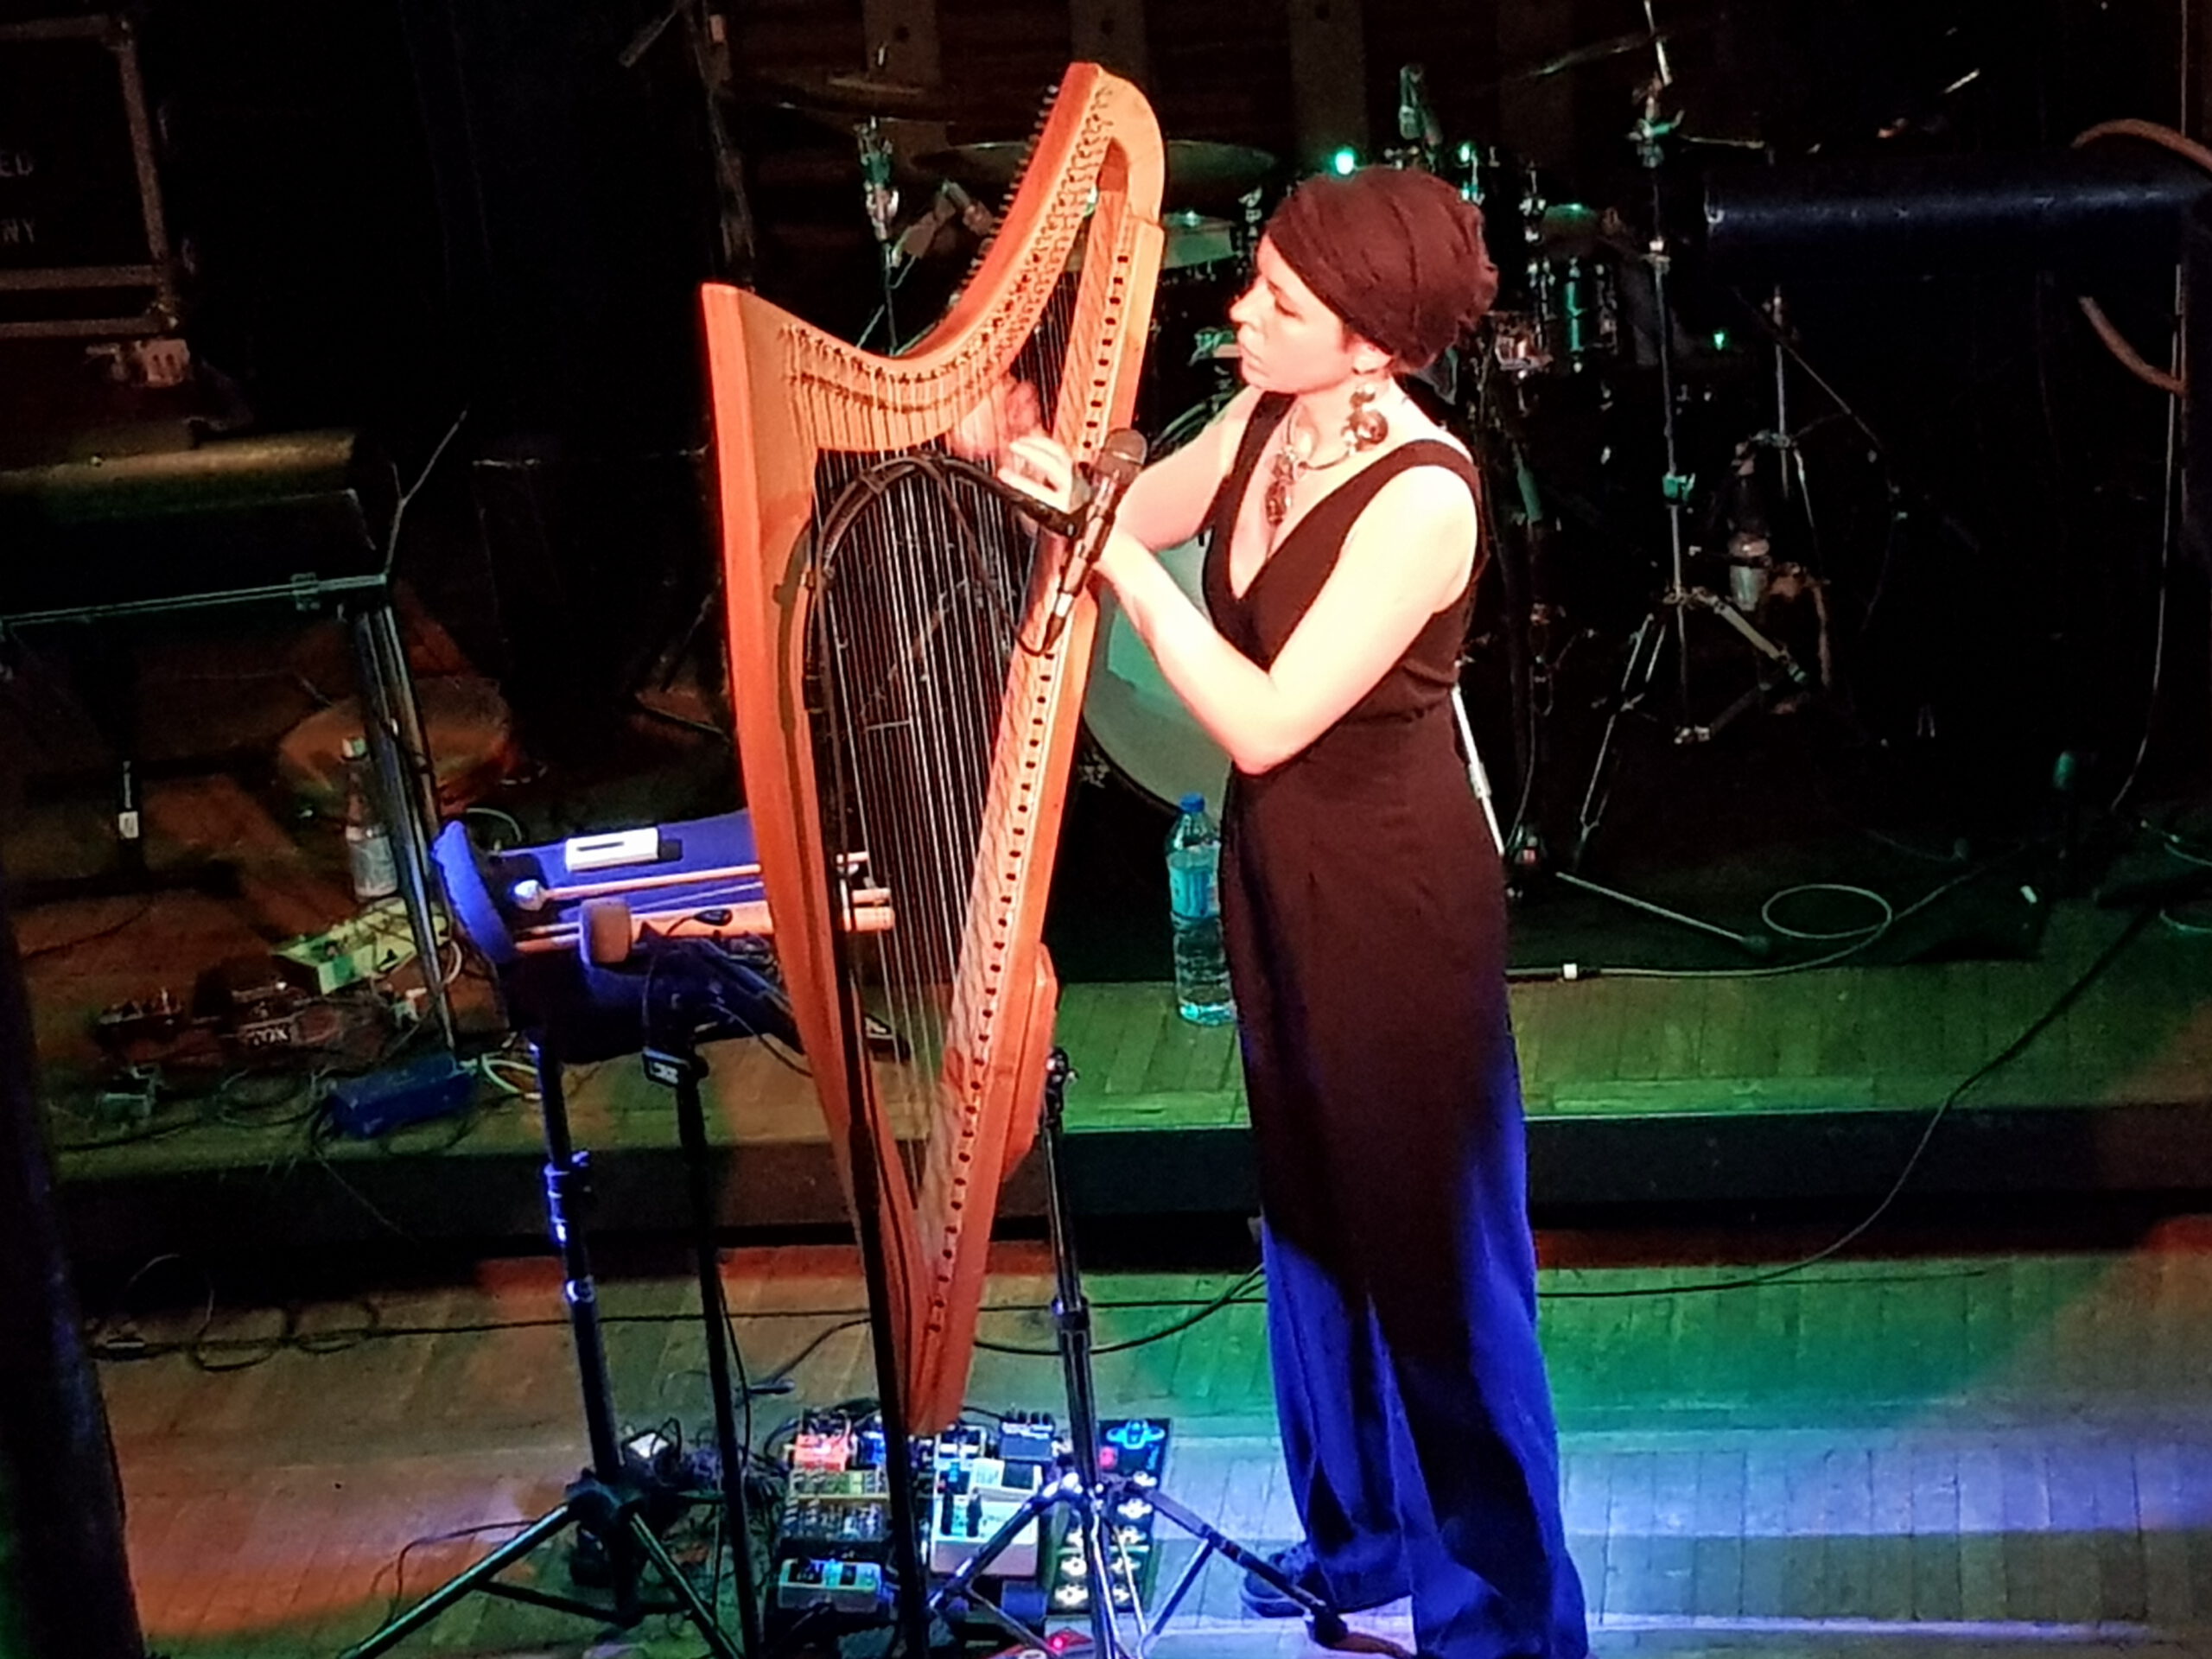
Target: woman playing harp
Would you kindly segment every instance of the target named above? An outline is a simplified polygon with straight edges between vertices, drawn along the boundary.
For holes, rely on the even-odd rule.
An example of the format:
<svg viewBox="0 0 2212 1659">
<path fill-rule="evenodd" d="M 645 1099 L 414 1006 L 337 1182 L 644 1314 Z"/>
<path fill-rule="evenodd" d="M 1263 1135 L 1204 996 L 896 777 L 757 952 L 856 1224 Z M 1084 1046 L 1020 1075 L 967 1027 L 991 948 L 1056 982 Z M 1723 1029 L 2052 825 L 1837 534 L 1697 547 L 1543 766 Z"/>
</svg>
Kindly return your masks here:
<svg viewBox="0 0 2212 1659">
<path fill-rule="evenodd" d="M 1419 1649 L 1443 1659 L 1580 1659 L 1587 1649 L 1580 1586 L 1563 1541 L 1555 1432 L 1536 1323 L 1518 1078 L 1505 995 L 1503 881 L 1448 708 L 1478 561 L 1476 471 L 1463 448 L 1417 409 L 1395 378 L 1435 359 L 1486 312 L 1497 286 L 1477 211 L 1431 175 L 1372 169 L 1305 182 L 1268 223 L 1252 286 L 1232 307 L 1247 388 L 1202 436 L 1150 469 L 1131 487 L 1099 567 L 1171 684 L 1236 763 L 1223 817 L 1222 904 L 1265 1212 L 1271 1348 L 1286 1461 L 1307 1540 L 1276 1563 L 1342 1611 L 1411 1597 Z M 1047 435 L 1013 439 L 1005 477 L 1064 501 L 1072 467 Z M 1210 531 L 1200 610 L 1151 553 Z M 1246 1600 L 1259 1611 L 1292 1613 L 1296 1605 L 1248 1579 Z"/>
</svg>

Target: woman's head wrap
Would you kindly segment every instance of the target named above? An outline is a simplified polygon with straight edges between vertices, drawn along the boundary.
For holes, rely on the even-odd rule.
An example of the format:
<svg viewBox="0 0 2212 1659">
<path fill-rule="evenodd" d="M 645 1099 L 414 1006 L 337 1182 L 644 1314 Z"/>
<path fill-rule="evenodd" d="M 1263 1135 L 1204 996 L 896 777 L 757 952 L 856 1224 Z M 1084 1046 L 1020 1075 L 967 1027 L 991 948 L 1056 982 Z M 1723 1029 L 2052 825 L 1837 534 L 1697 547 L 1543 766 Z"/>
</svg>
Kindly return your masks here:
<svg viewBox="0 0 2212 1659">
<path fill-rule="evenodd" d="M 1391 354 L 1399 366 L 1413 371 L 1427 366 L 1483 319 L 1495 299 L 1499 279 L 1483 242 L 1481 212 L 1447 181 L 1418 170 L 1370 166 L 1347 175 L 1323 175 L 1307 179 L 1276 209 L 1266 226 L 1265 237 L 1312 291 L 1358 335 Z"/>
</svg>

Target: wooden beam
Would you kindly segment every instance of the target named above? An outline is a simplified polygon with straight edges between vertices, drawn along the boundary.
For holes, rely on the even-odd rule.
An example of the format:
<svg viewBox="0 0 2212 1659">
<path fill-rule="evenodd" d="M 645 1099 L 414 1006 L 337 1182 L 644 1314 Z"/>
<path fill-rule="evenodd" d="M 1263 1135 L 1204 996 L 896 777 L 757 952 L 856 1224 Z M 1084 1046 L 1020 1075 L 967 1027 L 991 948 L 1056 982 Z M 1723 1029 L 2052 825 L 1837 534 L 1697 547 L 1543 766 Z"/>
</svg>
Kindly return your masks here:
<svg viewBox="0 0 2212 1659">
<path fill-rule="evenodd" d="M 2212 132 L 2212 18 L 2196 0 L 2179 0 L 2187 36 L 2186 48 L 2192 60 L 2189 66 L 2190 88 L 2182 114 L 2182 124 L 2190 137 L 2203 143 Z"/>
<path fill-rule="evenodd" d="M 1575 79 L 1571 73 L 1506 85 L 1499 92 L 1499 141 L 1512 155 L 1554 169 L 1570 164 L 1574 156 Z M 1497 17 L 1500 73 L 1510 76 L 1561 55 L 1574 45 L 1576 7 L 1548 0 L 1500 0 Z"/>
<path fill-rule="evenodd" d="M 1309 170 L 1320 168 L 1335 149 L 1350 144 L 1366 156 L 1370 149 L 1363 19 L 1360 0 L 1287 0 L 1287 19 L 1299 167 Z"/>
<path fill-rule="evenodd" d="M 869 68 L 874 71 L 880 61 L 880 73 L 892 79 L 926 86 L 940 85 L 943 73 L 936 0 L 862 0 L 862 18 Z"/>
<path fill-rule="evenodd" d="M 1142 0 L 1070 0 L 1071 57 L 1077 60 L 1096 62 L 1141 86 L 1147 84 L 1149 70 L 1147 38 Z"/>
</svg>

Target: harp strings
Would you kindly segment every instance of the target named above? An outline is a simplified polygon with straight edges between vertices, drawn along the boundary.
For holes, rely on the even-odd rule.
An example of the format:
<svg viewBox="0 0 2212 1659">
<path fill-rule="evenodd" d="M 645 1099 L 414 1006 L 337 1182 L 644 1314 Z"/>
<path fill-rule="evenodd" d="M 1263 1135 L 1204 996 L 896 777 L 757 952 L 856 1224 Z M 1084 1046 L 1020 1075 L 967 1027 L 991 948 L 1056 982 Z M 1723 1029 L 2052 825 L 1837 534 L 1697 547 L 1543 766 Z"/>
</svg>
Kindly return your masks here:
<svg viewBox="0 0 2212 1659">
<path fill-rule="evenodd" d="M 978 1038 L 977 945 L 990 936 L 977 901 L 992 890 L 978 860 L 1001 853 L 1007 830 L 989 808 L 1009 798 L 1023 760 L 1018 747 L 998 742 L 1009 683 L 1029 684 L 1027 610 L 1034 596 L 1036 542 L 995 499 L 969 491 L 956 498 L 940 479 L 909 474 L 885 487 L 834 556 L 817 597 L 817 656 L 840 775 L 823 779 L 836 851 L 866 851 L 871 884 L 889 889 L 894 925 L 887 931 L 852 936 L 864 1005 L 885 1028 L 870 1045 L 878 1104 L 896 1128 L 911 1192 L 947 1173 L 958 1150 L 944 1084 L 949 1048 Z M 1013 360 L 971 361 L 950 401 L 963 410 L 984 402 L 1008 374 L 1034 388 L 1044 426 L 1072 445 L 1084 432 L 1094 368 L 1076 346 L 1101 338 L 1113 270 L 1089 267 L 1119 257 L 1101 212 L 1077 228 L 1074 257 Z M 893 414 L 904 402 L 896 359 L 875 359 L 874 395 L 823 437 L 817 511 L 855 479 L 901 454 Z"/>
</svg>

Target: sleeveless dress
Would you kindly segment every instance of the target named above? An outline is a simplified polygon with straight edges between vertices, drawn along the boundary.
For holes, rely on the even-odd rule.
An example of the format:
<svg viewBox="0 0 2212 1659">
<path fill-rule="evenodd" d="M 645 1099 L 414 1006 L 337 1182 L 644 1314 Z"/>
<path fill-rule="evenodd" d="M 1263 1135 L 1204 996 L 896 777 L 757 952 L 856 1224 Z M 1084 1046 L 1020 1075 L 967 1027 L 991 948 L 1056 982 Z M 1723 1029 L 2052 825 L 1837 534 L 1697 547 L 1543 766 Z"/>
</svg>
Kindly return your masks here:
<svg viewBox="0 0 2212 1659">
<path fill-rule="evenodd" d="M 1222 906 L 1264 1213 L 1271 1354 L 1286 1462 L 1299 1511 L 1332 1602 L 1350 1611 L 1411 1595 L 1418 1647 L 1440 1659 L 1580 1658 L 1588 1651 L 1581 1589 L 1563 1541 L 1555 1429 L 1535 1322 L 1534 1246 L 1526 1215 L 1522 1119 L 1504 979 L 1506 919 L 1501 868 L 1462 755 L 1450 703 L 1471 597 L 1435 616 L 1380 683 L 1306 750 L 1262 775 L 1232 774 L 1223 813 Z M 1217 629 L 1261 667 L 1270 664 L 1319 592 L 1352 525 L 1385 483 L 1412 467 L 1443 466 L 1480 490 L 1471 463 L 1448 443 L 1416 441 L 1381 457 L 1314 503 L 1238 596 L 1230 585 L 1230 541 L 1258 457 L 1290 404 L 1262 397 L 1210 512 L 1204 600 Z"/>
</svg>

